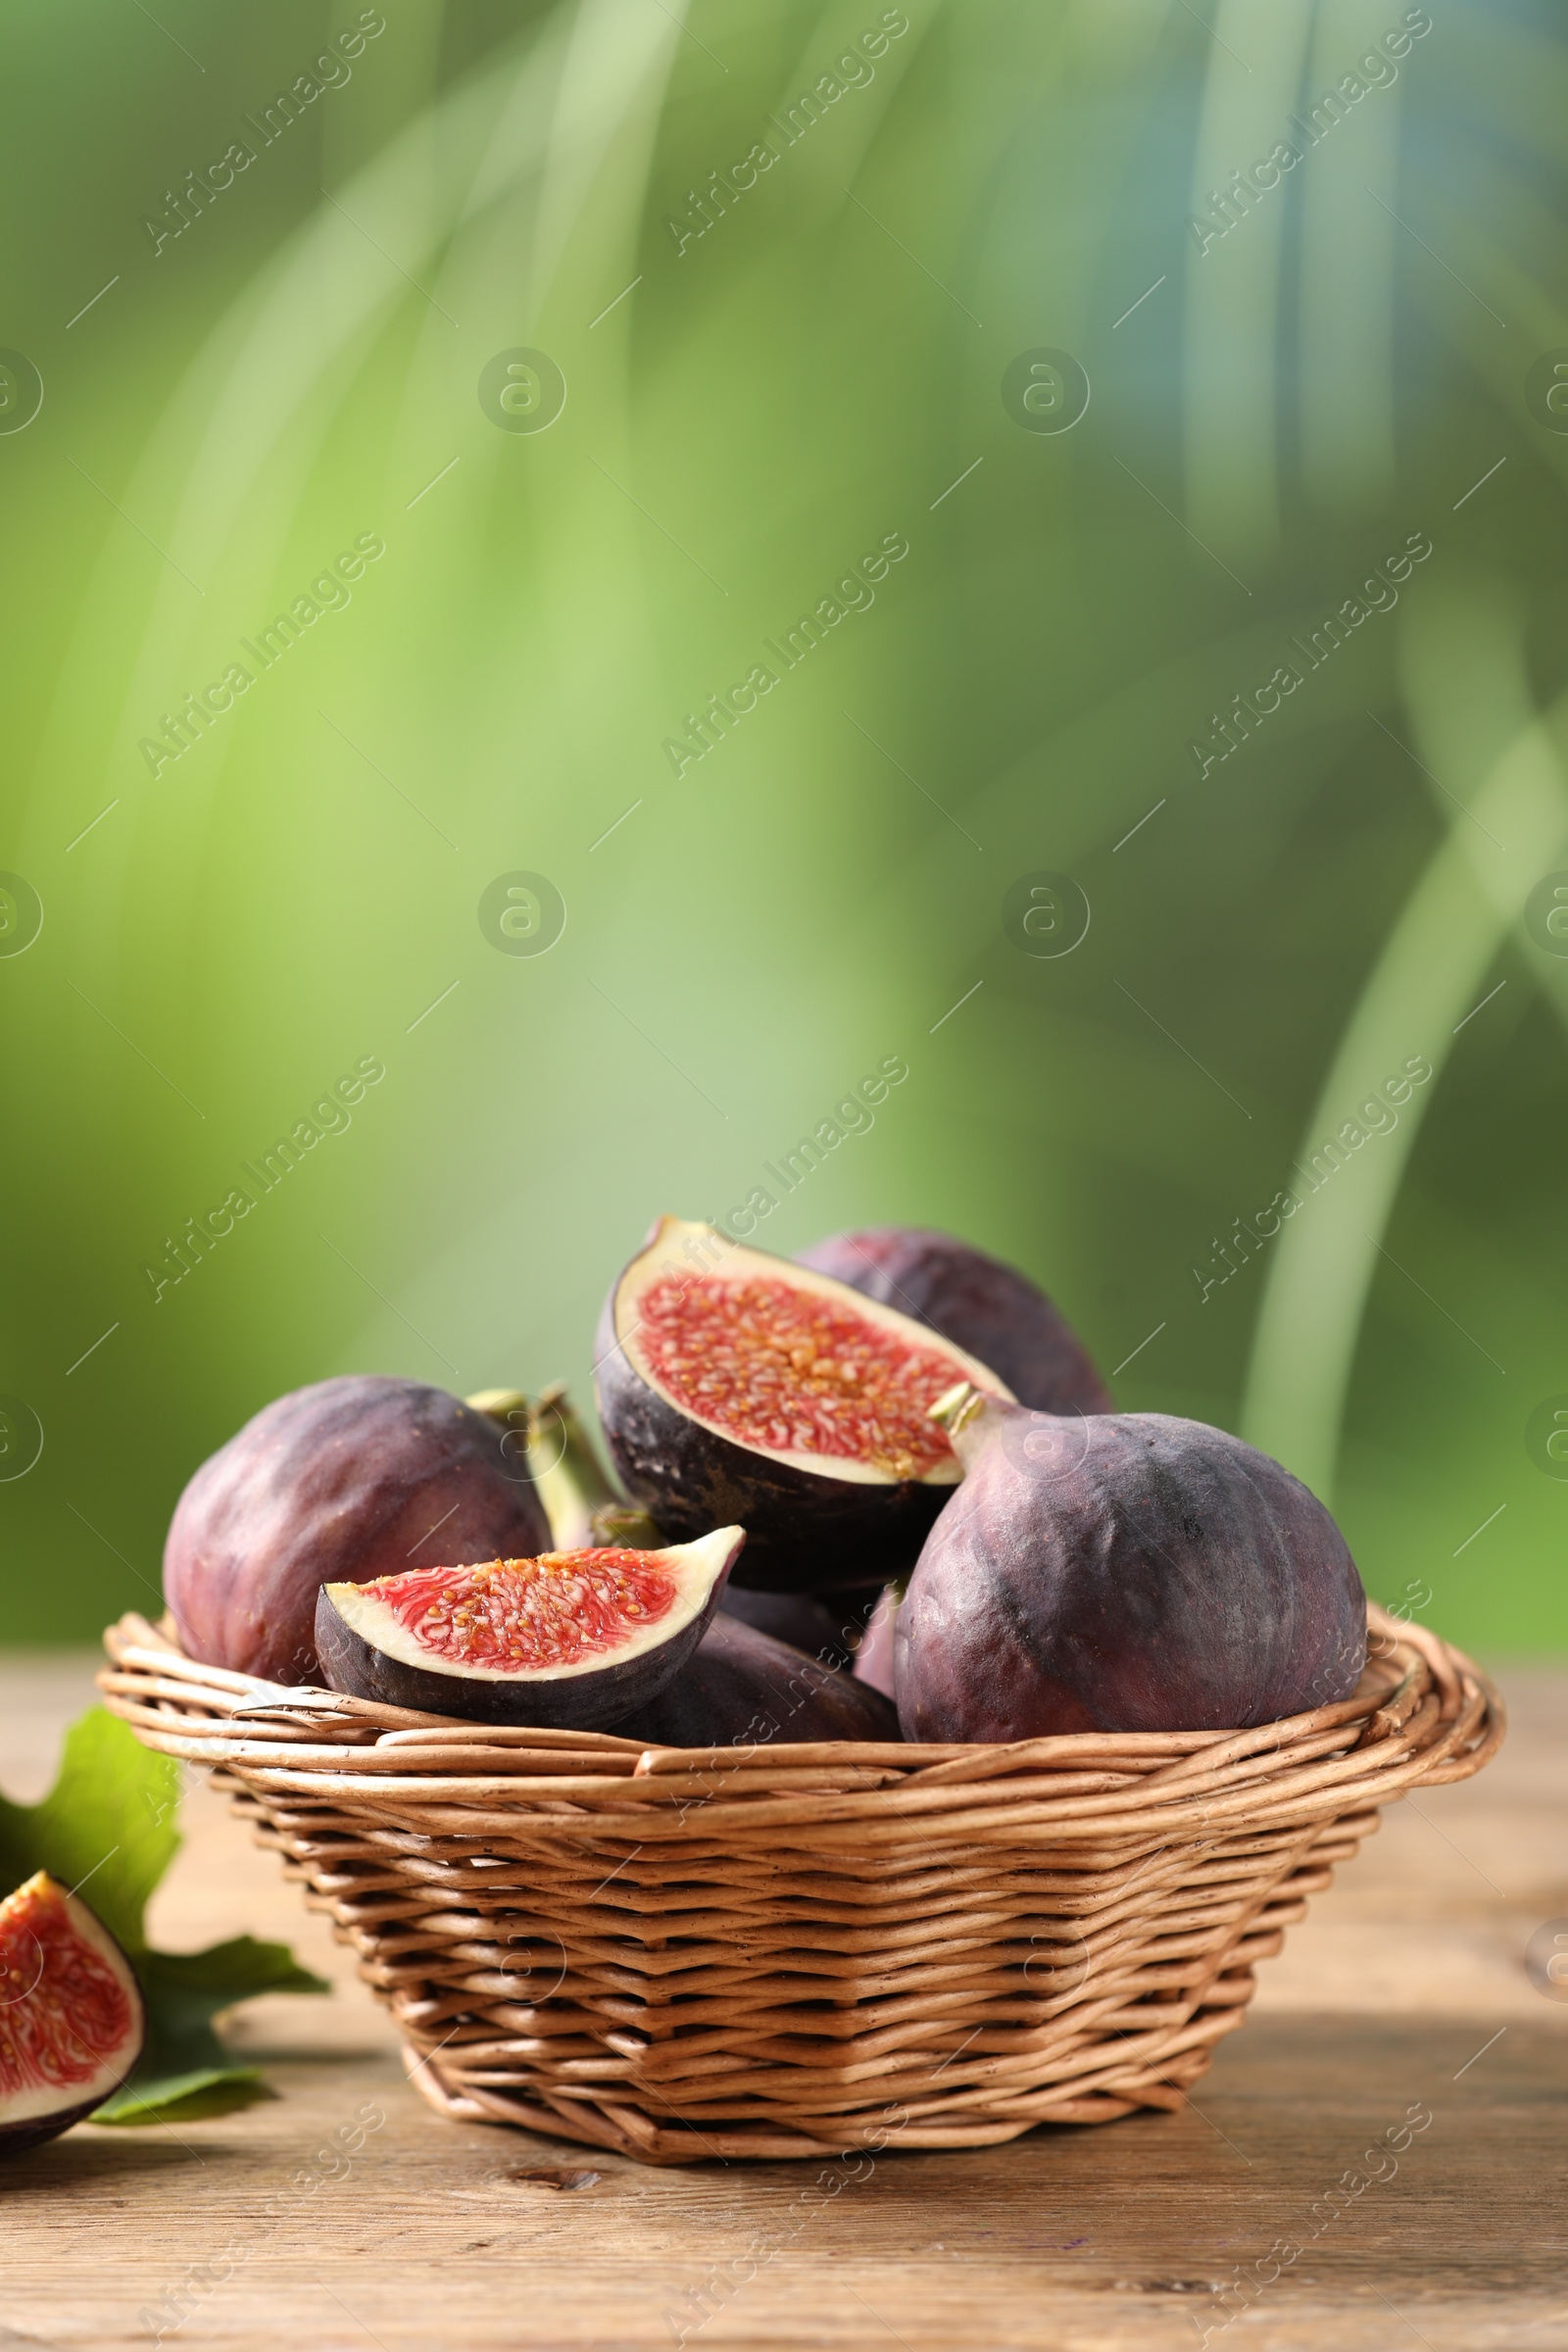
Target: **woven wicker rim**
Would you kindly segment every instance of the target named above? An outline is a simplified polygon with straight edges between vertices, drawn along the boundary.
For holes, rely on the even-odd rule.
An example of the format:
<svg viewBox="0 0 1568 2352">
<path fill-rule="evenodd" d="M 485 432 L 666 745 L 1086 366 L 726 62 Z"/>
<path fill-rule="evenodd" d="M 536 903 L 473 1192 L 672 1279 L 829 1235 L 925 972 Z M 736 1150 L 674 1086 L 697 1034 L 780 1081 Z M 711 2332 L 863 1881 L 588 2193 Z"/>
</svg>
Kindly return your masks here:
<svg viewBox="0 0 1568 2352">
<path fill-rule="evenodd" d="M 715 1748 L 654 1748 L 608 1734 L 487 1727 L 202 1665 L 134 1613 L 107 1631 L 104 1700 L 153 1749 L 212 1768 L 361 1956 L 361 1971 L 404 2026 L 416 2083 L 445 2113 L 542 2129 L 662 2163 L 887 2144 L 891 2111 L 901 2146 L 962 2146 L 1008 2138 L 1042 2121 L 1106 2121 L 1139 2105 L 1177 2106 L 1251 1995 L 1251 1971 L 1396 1795 L 1479 1771 L 1503 1739 L 1503 1708 L 1485 1675 L 1434 1634 L 1372 1609 L 1369 1664 L 1354 1697 L 1250 1730 L 1059 1736 L 996 1745 L 765 1741 Z M 550 1997 L 516 1995 L 536 1945 L 562 1956 Z M 1087 1980 L 1062 1954 L 1093 1953 Z"/>
</svg>

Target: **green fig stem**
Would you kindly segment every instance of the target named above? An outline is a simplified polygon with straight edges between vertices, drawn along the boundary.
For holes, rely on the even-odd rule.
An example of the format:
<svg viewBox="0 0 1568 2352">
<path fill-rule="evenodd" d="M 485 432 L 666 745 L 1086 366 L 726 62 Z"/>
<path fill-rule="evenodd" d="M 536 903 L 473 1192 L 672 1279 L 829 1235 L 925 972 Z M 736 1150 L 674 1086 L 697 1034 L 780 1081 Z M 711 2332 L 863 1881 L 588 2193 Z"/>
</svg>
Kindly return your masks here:
<svg viewBox="0 0 1568 2352">
<path fill-rule="evenodd" d="M 477 1392 L 464 1398 L 468 1407 L 489 1417 L 504 1427 L 516 1426 L 516 1416 L 525 1416 L 529 1408 L 525 1395 L 518 1390 L 498 1388 Z"/>
<path fill-rule="evenodd" d="M 665 1539 L 653 1520 L 620 1495 L 599 1456 L 590 1436 L 567 1397 L 564 1384 L 556 1383 L 543 1391 L 528 1415 L 527 1460 L 558 1549 L 571 1550 L 600 1545 L 632 1548 L 662 1548 Z"/>
<path fill-rule="evenodd" d="M 599 1507 L 590 1514 L 590 1542 L 593 1546 L 616 1549 L 657 1550 L 664 1548 L 668 1540 L 648 1514 L 629 1502 Z"/>
<path fill-rule="evenodd" d="M 464 1401 L 523 1441 L 527 1468 L 545 1511 L 555 1548 L 564 1551 L 591 1547 L 662 1548 L 667 1539 L 649 1515 L 627 1501 L 613 1484 L 561 1382 L 545 1388 L 534 1402 L 516 1389 L 491 1389 L 472 1394 Z"/>
<path fill-rule="evenodd" d="M 929 1416 L 943 1428 L 964 1470 L 968 1471 L 991 1441 L 999 1416 L 997 1401 L 966 1381 L 960 1381 L 942 1395 L 929 1409 Z"/>
</svg>

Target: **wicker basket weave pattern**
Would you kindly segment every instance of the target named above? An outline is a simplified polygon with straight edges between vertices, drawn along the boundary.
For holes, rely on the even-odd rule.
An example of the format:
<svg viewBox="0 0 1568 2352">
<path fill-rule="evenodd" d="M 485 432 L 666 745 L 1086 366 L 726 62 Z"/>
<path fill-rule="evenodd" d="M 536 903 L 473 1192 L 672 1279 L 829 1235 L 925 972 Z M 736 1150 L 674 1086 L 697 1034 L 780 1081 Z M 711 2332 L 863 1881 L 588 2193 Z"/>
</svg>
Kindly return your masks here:
<svg viewBox="0 0 1568 2352">
<path fill-rule="evenodd" d="M 135 1615 L 110 1630 L 104 1698 L 153 1748 L 216 1769 L 242 1812 L 359 1955 L 361 1972 L 401 2024 L 415 2083 L 448 2115 L 526 2126 L 666 2165 L 718 2156 L 804 2157 L 860 2146 L 956 2147 L 1004 2141 L 1042 2123 L 1099 2123 L 1143 2107 L 1177 2108 L 1251 1997 L 1254 1970 L 1398 1793 L 1476 1772 L 1503 1737 L 1497 1697 L 1473 1664 L 1433 1636 L 1374 1613 L 1373 1656 L 1355 1698 L 1250 1732 L 1069 1736 L 998 1746 L 795 1744 L 651 1750 L 609 1735 L 491 1730 L 198 1665 Z"/>
</svg>

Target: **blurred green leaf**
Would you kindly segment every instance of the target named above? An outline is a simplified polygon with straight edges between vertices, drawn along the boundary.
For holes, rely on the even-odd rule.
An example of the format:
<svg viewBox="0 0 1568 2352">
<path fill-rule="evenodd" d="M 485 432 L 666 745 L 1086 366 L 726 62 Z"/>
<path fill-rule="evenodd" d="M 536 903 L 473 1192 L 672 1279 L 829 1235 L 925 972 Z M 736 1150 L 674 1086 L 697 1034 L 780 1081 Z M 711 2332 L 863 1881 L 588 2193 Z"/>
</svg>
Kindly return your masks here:
<svg viewBox="0 0 1568 2352">
<path fill-rule="evenodd" d="M 144 2078 L 140 2073 L 92 2116 L 93 2122 L 104 2125 L 138 2126 L 195 2121 L 241 2110 L 272 2096 L 257 2068 L 216 2066 L 175 2074 L 161 2074 Z"/>
</svg>

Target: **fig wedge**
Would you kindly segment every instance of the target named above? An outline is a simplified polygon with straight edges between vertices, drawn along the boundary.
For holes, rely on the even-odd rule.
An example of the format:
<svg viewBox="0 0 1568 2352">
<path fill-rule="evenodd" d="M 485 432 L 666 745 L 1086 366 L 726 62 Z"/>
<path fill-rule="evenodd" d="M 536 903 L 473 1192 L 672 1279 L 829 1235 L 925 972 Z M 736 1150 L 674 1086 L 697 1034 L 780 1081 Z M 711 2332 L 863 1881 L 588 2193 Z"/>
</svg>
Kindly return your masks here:
<svg viewBox="0 0 1568 2352">
<path fill-rule="evenodd" d="M 603 1547 L 440 1569 L 419 1569 L 363 1584 L 325 1584 L 317 1602 L 316 1642 L 328 1688 L 397 1706 L 478 1722 L 601 1730 L 655 1696 L 679 1671 L 701 1641 L 746 1535 L 728 1526 L 690 1544 L 657 1551 Z"/>
</svg>

